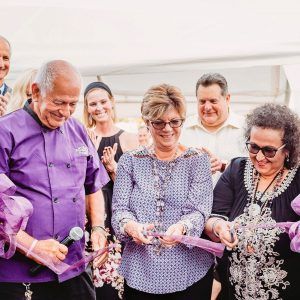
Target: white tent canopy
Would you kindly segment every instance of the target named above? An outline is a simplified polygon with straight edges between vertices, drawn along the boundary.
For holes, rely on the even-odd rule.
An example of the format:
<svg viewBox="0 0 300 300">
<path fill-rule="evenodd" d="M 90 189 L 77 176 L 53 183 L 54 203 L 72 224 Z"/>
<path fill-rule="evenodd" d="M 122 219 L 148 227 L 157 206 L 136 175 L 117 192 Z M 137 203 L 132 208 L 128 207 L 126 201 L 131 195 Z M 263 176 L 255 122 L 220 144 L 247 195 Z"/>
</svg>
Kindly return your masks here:
<svg viewBox="0 0 300 300">
<path fill-rule="evenodd" d="M 110 85 L 119 103 L 118 115 L 122 117 L 139 115 L 139 103 L 145 90 L 154 84 L 164 82 L 174 84 L 182 89 L 189 102 L 189 113 L 194 110 L 194 89 L 196 80 L 206 71 L 220 71 L 228 79 L 234 105 L 238 111 L 244 112 L 252 106 L 267 101 L 289 103 L 290 95 L 294 95 L 293 106 L 300 113 L 300 101 L 295 98 L 300 89 L 294 78 L 299 78 L 300 50 L 300 3 L 296 0 L 277 1 L 263 0 L 241 1 L 235 0 L 217 1 L 191 0 L 186 1 L 166 0 L 139 1 L 69 0 L 62 1 L 54 0 L 15 0 L 5 1 L 1 0 L 0 20 L 1 34 L 8 38 L 13 47 L 12 65 L 9 77 L 11 83 L 18 74 L 28 68 L 40 66 L 42 62 L 52 59 L 66 59 L 78 67 L 84 76 L 84 84 L 100 78 Z"/>
</svg>

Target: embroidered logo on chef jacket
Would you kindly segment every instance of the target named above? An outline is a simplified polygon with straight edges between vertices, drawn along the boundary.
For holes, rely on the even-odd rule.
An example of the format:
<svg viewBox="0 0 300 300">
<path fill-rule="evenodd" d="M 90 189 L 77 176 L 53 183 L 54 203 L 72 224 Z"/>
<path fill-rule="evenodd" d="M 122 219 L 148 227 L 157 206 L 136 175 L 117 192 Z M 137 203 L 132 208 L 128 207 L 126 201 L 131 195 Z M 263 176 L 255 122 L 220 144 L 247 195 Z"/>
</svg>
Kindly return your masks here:
<svg viewBox="0 0 300 300">
<path fill-rule="evenodd" d="M 75 149 L 76 154 L 79 156 L 88 156 L 89 154 L 89 150 L 87 146 L 83 145 L 84 146 L 81 146 Z"/>
</svg>

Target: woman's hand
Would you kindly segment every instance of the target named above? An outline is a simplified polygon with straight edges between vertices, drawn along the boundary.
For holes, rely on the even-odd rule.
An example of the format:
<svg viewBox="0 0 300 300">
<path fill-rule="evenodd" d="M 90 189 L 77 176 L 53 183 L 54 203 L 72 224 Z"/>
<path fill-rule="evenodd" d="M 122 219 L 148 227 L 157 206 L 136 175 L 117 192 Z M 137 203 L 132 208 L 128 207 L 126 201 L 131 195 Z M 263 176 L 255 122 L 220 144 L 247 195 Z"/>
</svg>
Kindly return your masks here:
<svg viewBox="0 0 300 300">
<path fill-rule="evenodd" d="M 129 220 L 124 226 L 124 231 L 138 244 L 150 244 L 153 237 L 146 237 L 144 234 L 145 232 L 153 229 L 154 228 L 154 224 L 144 224 L 136 222 L 137 221 Z"/>
<path fill-rule="evenodd" d="M 179 223 L 177 223 L 170 226 L 165 233 L 165 235 L 171 236 L 174 235 L 183 235 L 185 229 L 183 225 Z M 162 237 L 164 238 L 160 238 L 161 243 L 166 247 L 171 247 L 179 243 L 179 242 L 170 237 Z"/>
<path fill-rule="evenodd" d="M 96 149 L 100 148 L 99 147 L 101 138 L 97 135 L 93 129 L 87 128 L 86 129 L 88 134 L 90 138 Z"/>
<path fill-rule="evenodd" d="M 6 93 L 5 96 L 0 94 L 0 116 L 3 116 L 6 112 L 8 103 L 10 98 L 10 94 L 8 93 Z"/>
<path fill-rule="evenodd" d="M 116 143 L 114 143 L 113 147 L 105 147 L 103 151 L 103 155 L 101 158 L 101 160 L 104 165 L 106 169 L 109 173 L 115 173 L 117 168 L 117 164 L 114 158 L 117 150 L 118 144 Z"/>
<path fill-rule="evenodd" d="M 238 239 L 236 233 L 235 234 L 234 224 L 230 222 L 221 219 L 219 220 L 218 220 L 215 226 L 215 232 L 219 237 L 220 241 L 227 247 L 232 249 L 233 248 L 238 244 Z"/>
</svg>

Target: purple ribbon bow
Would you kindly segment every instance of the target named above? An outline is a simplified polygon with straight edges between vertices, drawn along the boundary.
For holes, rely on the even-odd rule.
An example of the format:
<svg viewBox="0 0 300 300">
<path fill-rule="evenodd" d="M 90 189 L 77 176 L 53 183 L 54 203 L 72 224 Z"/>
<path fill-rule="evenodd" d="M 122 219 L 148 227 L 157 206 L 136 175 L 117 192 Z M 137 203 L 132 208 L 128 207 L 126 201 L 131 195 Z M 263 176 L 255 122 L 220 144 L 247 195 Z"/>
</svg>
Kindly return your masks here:
<svg viewBox="0 0 300 300">
<path fill-rule="evenodd" d="M 275 227 L 276 226 L 279 227 L 285 230 L 288 234 L 291 240 L 290 247 L 292 251 L 300 253 L 300 234 L 299 229 L 300 225 L 300 221 L 296 221 L 298 222 L 282 222 L 276 223 Z M 300 194 L 291 202 L 291 206 L 294 211 L 299 215 L 300 215 Z"/>
<path fill-rule="evenodd" d="M 17 196 L 13 196 L 16 191 L 16 187 L 10 179 L 4 174 L 0 174 L 0 257 L 7 259 L 11 258 L 14 254 L 16 249 L 16 235 L 20 229 L 24 230 L 27 224 L 29 218 L 33 211 L 32 203 L 23 197 Z M 5 244 L 8 243 L 9 247 L 5 252 Z"/>
</svg>

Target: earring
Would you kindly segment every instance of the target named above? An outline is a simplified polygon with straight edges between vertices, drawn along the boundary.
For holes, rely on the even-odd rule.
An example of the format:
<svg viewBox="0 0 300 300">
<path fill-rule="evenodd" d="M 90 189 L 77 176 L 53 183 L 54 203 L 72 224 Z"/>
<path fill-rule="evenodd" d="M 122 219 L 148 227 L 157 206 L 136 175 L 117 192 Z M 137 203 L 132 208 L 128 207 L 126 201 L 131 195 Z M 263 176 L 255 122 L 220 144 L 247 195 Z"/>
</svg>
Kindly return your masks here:
<svg viewBox="0 0 300 300">
<path fill-rule="evenodd" d="M 289 163 L 290 160 L 288 154 L 285 159 L 285 162 L 288 163 Z"/>
</svg>

